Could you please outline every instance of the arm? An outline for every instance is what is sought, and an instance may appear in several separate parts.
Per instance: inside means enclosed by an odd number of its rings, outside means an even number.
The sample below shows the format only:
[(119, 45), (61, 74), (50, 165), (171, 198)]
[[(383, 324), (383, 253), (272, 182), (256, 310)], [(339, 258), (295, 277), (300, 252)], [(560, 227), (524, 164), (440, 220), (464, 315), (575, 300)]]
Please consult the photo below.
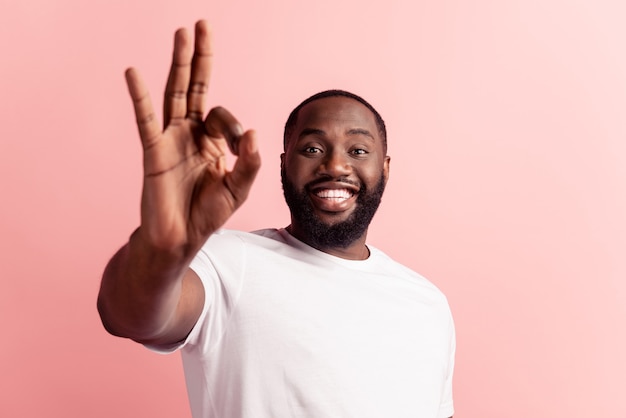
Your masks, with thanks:
[[(201, 21), (196, 24), (194, 47), (185, 29), (178, 30), (175, 35), (173, 58), (164, 98), (164, 130), (160, 126), (154, 113), (148, 92), (136, 70), (127, 69), (126, 80), (133, 103), (143, 149), (144, 171), (140, 226), (131, 236), (128, 243), (117, 252), (105, 269), (98, 298), (98, 309), (104, 326), (111, 334), (132, 339), (139, 342), (160, 345), (175, 343), (185, 338), (199, 317), (204, 303), (204, 293), (199, 277), (187, 267), (208, 237), (220, 227), (245, 200), (261, 163), (254, 131), (244, 131), (238, 121), (226, 110), (219, 107), (213, 108), (204, 119), (212, 53), (207, 22)], [(231, 172), (225, 168), (227, 147), (238, 156)]]

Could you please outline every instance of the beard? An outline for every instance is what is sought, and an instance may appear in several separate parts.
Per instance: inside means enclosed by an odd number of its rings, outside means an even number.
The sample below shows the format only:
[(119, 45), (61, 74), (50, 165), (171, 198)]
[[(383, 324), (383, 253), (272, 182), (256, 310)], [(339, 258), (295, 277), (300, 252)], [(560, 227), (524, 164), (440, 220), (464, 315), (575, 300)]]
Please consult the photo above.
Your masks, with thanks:
[(346, 248), (364, 235), (368, 228), (370, 223), (380, 204), (385, 187), (385, 179), (382, 173), (376, 186), (370, 191), (362, 184), (358, 194), (354, 211), (345, 220), (331, 224), (324, 223), (315, 213), (306, 189), (299, 192), (295, 186), (286, 176), (285, 171), (281, 169), (281, 177), (284, 196), (291, 213), (292, 219), (301, 229), (307, 233), (308, 244), (316, 248)]

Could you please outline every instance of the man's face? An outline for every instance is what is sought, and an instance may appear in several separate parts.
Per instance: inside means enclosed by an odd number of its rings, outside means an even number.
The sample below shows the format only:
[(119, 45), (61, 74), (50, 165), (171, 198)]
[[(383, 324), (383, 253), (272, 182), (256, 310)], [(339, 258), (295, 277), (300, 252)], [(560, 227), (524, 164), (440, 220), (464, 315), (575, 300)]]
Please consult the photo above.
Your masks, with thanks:
[(296, 127), (287, 143), (287, 149), (281, 157), (281, 172), (285, 197), (292, 216), (291, 232), (297, 237), (319, 249), (330, 248), (345, 248), (363, 236), (380, 202), (389, 173), (389, 158), (385, 154), (381, 138), (372, 112), (356, 100), (340, 96), (318, 99), (304, 106), (299, 113)]

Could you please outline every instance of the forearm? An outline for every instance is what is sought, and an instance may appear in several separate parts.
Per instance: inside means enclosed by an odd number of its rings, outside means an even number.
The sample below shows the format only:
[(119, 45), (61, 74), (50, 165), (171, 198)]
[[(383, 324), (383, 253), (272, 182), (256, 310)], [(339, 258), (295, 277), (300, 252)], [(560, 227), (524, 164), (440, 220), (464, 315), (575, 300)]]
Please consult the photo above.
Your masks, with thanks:
[[(148, 91), (137, 71), (130, 67), (126, 72), (126, 79), (133, 105), (143, 148), (144, 179), (141, 203), (141, 226), (111, 260), (105, 270), (98, 299), (98, 309), (105, 328), (112, 334), (151, 344), (167, 344), (184, 340), (200, 316), (205, 305), (203, 281), (187, 267), (208, 237), (225, 223), (246, 198), (261, 163), (254, 131), (246, 131), (231, 113), (219, 106), (207, 111), (205, 102), (212, 55), (208, 25), (201, 21), (196, 24), (195, 40), (191, 43), (186, 30), (176, 31), (172, 64), (165, 91), (163, 125), (156, 119)], [(238, 157), (230, 171), (224, 164), (227, 147)], [(186, 89), (187, 94), (177, 94)]]
[(98, 309), (104, 326), (111, 334), (144, 342), (156, 339), (167, 332), (175, 320), (176, 311), (181, 295), (182, 281), (190, 260), (172, 252), (158, 251), (146, 245), (136, 231), (127, 244), (118, 251), (109, 262), (103, 274), (98, 300)]

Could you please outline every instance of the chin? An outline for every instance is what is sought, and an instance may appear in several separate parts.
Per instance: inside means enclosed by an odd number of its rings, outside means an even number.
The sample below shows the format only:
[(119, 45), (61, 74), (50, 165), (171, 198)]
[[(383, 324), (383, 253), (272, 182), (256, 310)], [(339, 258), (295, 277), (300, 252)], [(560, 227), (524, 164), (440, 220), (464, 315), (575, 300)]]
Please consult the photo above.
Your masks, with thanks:
[(381, 201), (385, 185), (384, 176), (382, 175), (376, 187), (371, 190), (362, 189), (359, 193), (354, 208), (349, 214), (339, 213), (335, 216), (325, 214), (321, 216), (317, 214), (306, 191), (298, 191), (292, 182), (288, 180), (282, 170), (281, 174), (284, 194), (286, 202), (289, 207), (294, 228), (302, 234), (306, 243), (316, 248), (346, 248), (364, 236), (373, 217)]

